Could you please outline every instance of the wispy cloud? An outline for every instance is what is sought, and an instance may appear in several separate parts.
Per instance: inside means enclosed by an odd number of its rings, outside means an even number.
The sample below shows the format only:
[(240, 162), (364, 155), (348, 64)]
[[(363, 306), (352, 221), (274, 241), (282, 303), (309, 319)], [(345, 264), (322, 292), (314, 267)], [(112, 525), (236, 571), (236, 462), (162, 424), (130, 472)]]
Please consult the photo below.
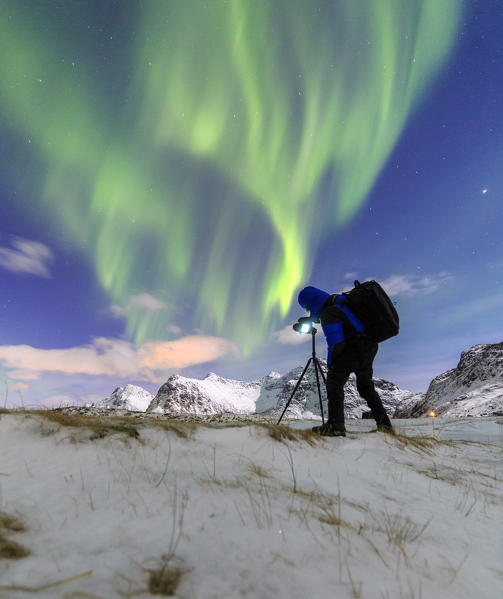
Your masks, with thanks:
[(15, 383), (9, 383), (8, 386), (9, 390), (18, 391), (24, 391), (29, 389), (29, 385), (20, 381), (19, 381)]
[(45, 245), (41, 243), (22, 238), (14, 238), (12, 241), (12, 247), (0, 247), (0, 267), (12, 272), (30, 274), (46, 278), (51, 276), (48, 264), (53, 260), (53, 252)]
[(432, 293), (436, 291), (443, 285), (449, 281), (452, 277), (449, 273), (445, 272), (439, 272), (441, 273), (420, 275), (419, 274), (407, 275), (392, 275), (379, 282), (389, 295), (395, 297), (399, 296), (406, 297), (410, 297)]
[(35, 380), (39, 378), (39, 373), (27, 370), (18, 369), (20, 370), (13, 370), (9, 372), (9, 378), (17, 380)]
[(112, 315), (117, 318), (122, 318), (127, 316), (129, 309), (138, 309), (145, 310), (149, 312), (155, 312), (169, 307), (166, 303), (151, 294), (145, 292), (136, 295), (130, 296), (125, 306), (123, 306), (116, 304), (112, 304), (109, 306), (109, 310)]
[(303, 343), (310, 340), (312, 336), (304, 334), (301, 334), (294, 331), (291, 324), (289, 324), (282, 329), (273, 333), (273, 337), (277, 343), (284, 344), (295, 345)]
[(444, 272), (429, 274), (393, 274), (384, 279), (377, 278), (372, 276), (359, 278), (357, 272), (348, 272), (343, 277), (344, 282), (336, 287), (337, 291), (348, 291), (353, 288), (353, 281), (358, 278), (362, 282), (368, 280), (377, 280), (390, 296), (413, 297), (411, 296), (423, 295), (437, 291), (443, 285), (449, 281), (452, 277), (451, 273)]
[(110, 304), (109, 309), (110, 313), (116, 318), (122, 318), (126, 316), (127, 312), (125, 308), (116, 304)]
[(181, 368), (213, 361), (228, 354), (239, 356), (239, 351), (235, 345), (227, 339), (207, 336), (194, 335), (184, 337), (174, 341), (156, 342), (145, 342), (138, 350), (141, 367), (154, 370), (164, 370), (172, 368)]
[(28, 345), (0, 346), (0, 360), (6, 368), (13, 368), (6, 374), (11, 378), (21, 378), (28, 379), (35, 378), (45, 372), (58, 372), (66, 374), (104, 375), (156, 382), (163, 380), (162, 372), (171, 369), (177, 369), (213, 361), (226, 355), (237, 355), (239, 351), (235, 345), (227, 339), (200, 335), (194, 335), (167, 342), (146, 342), (137, 349), (131, 342), (100, 337), (94, 338), (91, 344), (67, 349), (40, 349)]
[(357, 279), (357, 273), (355, 272), (349, 272), (344, 274), (344, 280), (351, 280), (353, 281), (356, 277)]
[(148, 293), (142, 293), (137, 295), (131, 296), (129, 300), (129, 304), (131, 307), (144, 309), (148, 311), (155, 312), (167, 307), (167, 304)]

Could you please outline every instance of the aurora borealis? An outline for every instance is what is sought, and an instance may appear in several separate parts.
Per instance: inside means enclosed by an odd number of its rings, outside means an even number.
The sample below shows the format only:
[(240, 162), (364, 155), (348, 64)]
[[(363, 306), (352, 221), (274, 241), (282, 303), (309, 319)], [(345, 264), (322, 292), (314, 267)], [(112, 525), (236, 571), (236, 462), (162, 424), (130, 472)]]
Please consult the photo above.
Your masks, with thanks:
[[(197, 1), (153, 2), (128, 8), (139, 27), (134, 39), (123, 50), (130, 59), (128, 82), (113, 119), (99, 105), (112, 83), (93, 79), (91, 64), (79, 64), (78, 69), (89, 73), (77, 76), (72, 65), (59, 66), (57, 32), (41, 36), (15, 5), (2, 8), (11, 18), (2, 18), (1, 38), (8, 44), (0, 63), (4, 115), (13, 126), (31, 139), (43, 202), (70, 235), (85, 242), (99, 280), (115, 304), (127, 306), (127, 299), (138, 287), (155, 295), (167, 288), (170, 304), (196, 296), (196, 324), (220, 335), (225, 328), (244, 350), (289, 311), (293, 296), (312, 266), (311, 254), (320, 236), (342, 226), (358, 211), (410, 114), (449, 54), (456, 30), (460, 7), (456, 3), (383, 1), (369, 5), (348, 0), (337, 2), (251, 2), (247, 0), (203, 2)], [(172, 316), (167, 310), (155, 317), (129, 310), (127, 331), (137, 342), (158, 338)], [(317, 208), (315, 193), (323, 176), (328, 174), (334, 181), (323, 227), (315, 223)], [(208, 199), (198, 183), (202, 177), (212, 177), (221, 197)], [(241, 241), (252, 235), (258, 250), (247, 255), (245, 269), (240, 252)], [(211, 228), (198, 216), (208, 210)], [(198, 243), (204, 236), (204, 256)]]
[[(121, 338), (139, 348), (184, 334), (226, 338), (245, 360), (270, 341), (270, 334), (284, 326), (293, 310), (298, 289), (331, 267), (319, 264), (319, 251), (343, 237), (367, 207), (371, 194), (394, 150), (456, 53), (467, 9), (463, 2), (381, 0), (377, 2), (346, 0), (152, 0), (144, 2), (3, 2), (0, 11), (0, 126), (14, 150), (2, 170), (3, 189), (11, 189), (21, 184), (25, 198), (94, 273), (96, 283), (125, 325)], [(341, 281), (349, 267), (333, 266), (331, 281)], [(401, 210), (410, 210), (404, 199)]]

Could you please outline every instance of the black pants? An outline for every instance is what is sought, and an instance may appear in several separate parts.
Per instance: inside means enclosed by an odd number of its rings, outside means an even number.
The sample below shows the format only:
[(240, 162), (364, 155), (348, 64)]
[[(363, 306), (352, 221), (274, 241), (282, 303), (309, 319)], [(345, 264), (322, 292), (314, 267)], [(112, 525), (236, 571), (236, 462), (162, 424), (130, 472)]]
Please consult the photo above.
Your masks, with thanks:
[(352, 345), (347, 344), (346, 348), (338, 355), (332, 357), (328, 370), (327, 381), (328, 419), (336, 428), (343, 430), (345, 426), (344, 407), (344, 386), (348, 379), (351, 372), (355, 373), (358, 393), (367, 403), (377, 424), (391, 426), (389, 418), (383, 406), (381, 399), (374, 386), (373, 379), (373, 361), (377, 352), (378, 344), (366, 339), (362, 339)]

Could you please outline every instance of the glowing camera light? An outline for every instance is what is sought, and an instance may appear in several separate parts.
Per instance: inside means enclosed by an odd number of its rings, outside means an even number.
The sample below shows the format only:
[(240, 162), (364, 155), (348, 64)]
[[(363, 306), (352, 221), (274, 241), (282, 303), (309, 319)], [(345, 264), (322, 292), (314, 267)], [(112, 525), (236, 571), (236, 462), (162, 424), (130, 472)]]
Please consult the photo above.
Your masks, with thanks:
[(314, 333), (314, 335), (317, 331), (313, 326), (313, 319), (310, 317), (300, 317), (297, 323), (293, 324), (293, 329), (297, 332), (301, 334), (305, 334)]

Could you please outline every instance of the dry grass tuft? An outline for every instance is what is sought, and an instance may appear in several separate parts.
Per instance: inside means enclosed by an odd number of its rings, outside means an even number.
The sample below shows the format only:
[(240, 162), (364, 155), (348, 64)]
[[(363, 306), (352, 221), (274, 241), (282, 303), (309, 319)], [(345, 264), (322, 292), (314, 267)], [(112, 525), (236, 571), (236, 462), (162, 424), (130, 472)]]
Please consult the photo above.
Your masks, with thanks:
[(183, 576), (184, 572), (179, 568), (165, 564), (162, 567), (156, 570), (148, 570), (149, 576), (149, 580), (148, 589), (151, 594), (166, 596), (173, 596)]
[[(179, 437), (186, 439), (190, 437), (197, 425), (193, 422), (179, 421), (172, 419), (142, 417), (138, 419), (135, 415), (115, 416), (105, 416), (74, 412), (68, 412), (62, 408), (50, 410), (31, 410), (23, 411), (24, 414), (35, 416), (63, 427), (67, 427), (75, 429), (87, 429), (91, 431), (90, 440), (101, 439), (113, 435), (118, 435), (126, 439), (135, 439), (140, 440), (139, 429), (146, 425), (157, 427), (174, 433)], [(73, 436), (72, 441), (78, 441)]]
[(0, 532), (0, 558), (11, 559), (20, 559), (28, 556), (30, 552), (21, 545), (16, 542), (11, 540), (6, 537)]
[(437, 464), (433, 464), (430, 468), (426, 469), (416, 469), (416, 472), (424, 475), (435, 480), (439, 480), (455, 486), (463, 482), (464, 480), (464, 473), (463, 471), (444, 466), (438, 467)]
[(18, 559), (23, 558), (29, 555), (29, 551), (21, 545), (7, 537), (4, 533), (13, 532), (20, 532), (26, 530), (25, 526), (22, 521), (15, 517), (0, 511), (0, 558), (13, 559)]
[(67, 413), (60, 409), (52, 410), (40, 410), (27, 412), (28, 414), (37, 415), (44, 419), (64, 427), (77, 428), (81, 429), (86, 428), (92, 432), (90, 439), (92, 440), (104, 438), (110, 435), (118, 434), (127, 438), (139, 438), (138, 423), (134, 422), (127, 418), (115, 417), (103, 417), (73, 413)]
[(259, 477), (264, 478), (270, 478), (271, 476), (271, 470), (269, 469), (264, 468), (259, 464), (252, 462), (250, 462), (247, 467), (249, 472)]
[(317, 515), (318, 520), (321, 522), (329, 525), (338, 527), (343, 526), (350, 527), (348, 523), (341, 519), (339, 511), (338, 513), (333, 506), (323, 505), (319, 505), (320, 511)]
[(164, 430), (175, 433), (178, 437), (182, 438), (187, 439), (191, 436), (198, 426), (195, 422), (181, 421), (161, 419), (146, 420), (145, 421)]
[(378, 529), (386, 534), (389, 544), (403, 550), (404, 545), (417, 541), (424, 532), (431, 522), (431, 518), (423, 525), (416, 524), (408, 517), (403, 517), (399, 514), (390, 514), (384, 511), (379, 523), (381, 525)]
[(280, 425), (265, 423), (260, 423), (260, 425), (267, 430), (270, 437), (280, 442), (284, 443), (287, 441), (303, 441), (307, 443), (311, 446), (317, 445), (320, 441), (320, 437), (309, 429), (295, 429), (285, 425)]
[(431, 437), (420, 437), (408, 436), (396, 433), (393, 435), (388, 437), (390, 442), (395, 442), (398, 444), (400, 449), (408, 448), (414, 451), (429, 455), (434, 455), (434, 449), (437, 448), (440, 442), (436, 439)]
[(256, 423), (256, 422), (252, 420), (248, 420), (244, 418), (238, 420), (238, 419), (233, 420), (224, 418), (228, 414), (216, 414), (216, 415), (208, 417), (208, 419), (201, 420), (199, 424), (207, 428), (241, 428), (249, 426)]
[(24, 524), (20, 519), (13, 516), (11, 516), (3, 512), (0, 512), (0, 531), (6, 531), (19, 532), (27, 530)]

